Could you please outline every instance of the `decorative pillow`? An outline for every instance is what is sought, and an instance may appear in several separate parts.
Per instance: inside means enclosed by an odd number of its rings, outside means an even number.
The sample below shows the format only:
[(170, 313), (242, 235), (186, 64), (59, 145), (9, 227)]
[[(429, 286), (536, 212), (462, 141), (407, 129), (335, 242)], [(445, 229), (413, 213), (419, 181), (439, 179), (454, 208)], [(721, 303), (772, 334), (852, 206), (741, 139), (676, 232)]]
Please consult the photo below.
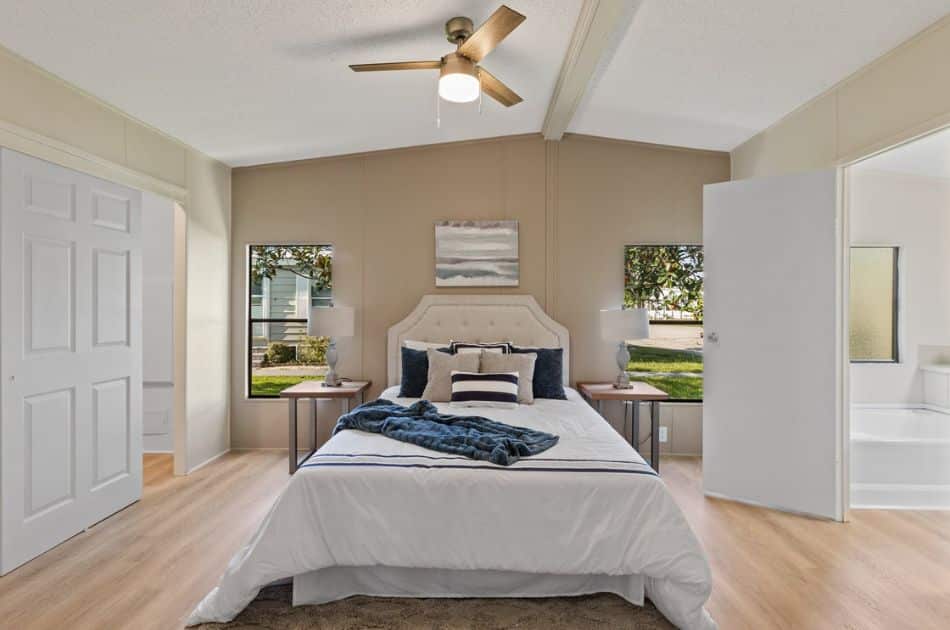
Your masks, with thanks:
[(449, 402), (451, 398), (452, 385), (451, 374), (453, 370), (478, 372), (480, 354), (466, 353), (455, 355), (449, 354), (430, 348), (427, 352), (428, 365), (427, 382), (421, 398), (434, 402)]
[(454, 370), (451, 373), (451, 401), (453, 406), (459, 406), (472, 407), (476, 406), (509, 408), (517, 406), (519, 382), (518, 372), (482, 373)]
[(537, 358), (534, 369), (533, 380), (533, 390), (534, 398), (567, 399), (563, 384), (563, 348), (531, 348), (512, 346), (512, 354), (536, 354)]
[[(427, 350), (419, 350), (406, 347), (401, 347), (401, 361), (402, 365), (399, 397), (405, 397), (418, 398), (422, 397), (428, 378), (428, 368), (429, 364)], [(449, 350), (447, 347), (435, 348), (440, 352), (448, 354)]]
[(522, 404), (533, 404), (534, 400), (533, 387), (533, 380), (536, 360), (538, 355), (530, 353), (512, 354), (502, 354), (494, 352), (482, 352), (479, 371), (483, 373), (516, 372), (518, 376), (518, 402)]
[(470, 353), (471, 352), (479, 353), (483, 350), (490, 352), (501, 353), (511, 353), (511, 344), (508, 342), (496, 342), (476, 343), (451, 341), (449, 347), (452, 354)]

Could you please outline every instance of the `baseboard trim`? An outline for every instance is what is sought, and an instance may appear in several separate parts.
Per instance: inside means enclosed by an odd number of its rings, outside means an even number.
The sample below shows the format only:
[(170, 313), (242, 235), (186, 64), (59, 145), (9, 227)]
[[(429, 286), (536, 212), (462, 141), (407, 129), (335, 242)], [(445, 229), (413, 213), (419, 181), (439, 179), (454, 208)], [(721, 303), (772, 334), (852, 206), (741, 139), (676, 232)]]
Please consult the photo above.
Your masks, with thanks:
[(921, 402), (915, 402), (911, 403), (852, 403), (852, 408), (861, 410), (872, 409), (909, 410), (925, 410), (939, 413), (950, 414), (950, 407), (948, 407)]
[(854, 483), (851, 487), (851, 510), (865, 509), (939, 511), (945, 511), (950, 510), (950, 485), (946, 484)]
[(233, 449), (228, 448), (217, 454), (209, 458), (203, 462), (191, 468), (186, 471), (186, 475), (195, 472), (204, 467), (208, 465), (225, 455)]
[(233, 447), (229, 450), (234, 451), (281, 451), (285, 452), (289, 449), (278, 447)]

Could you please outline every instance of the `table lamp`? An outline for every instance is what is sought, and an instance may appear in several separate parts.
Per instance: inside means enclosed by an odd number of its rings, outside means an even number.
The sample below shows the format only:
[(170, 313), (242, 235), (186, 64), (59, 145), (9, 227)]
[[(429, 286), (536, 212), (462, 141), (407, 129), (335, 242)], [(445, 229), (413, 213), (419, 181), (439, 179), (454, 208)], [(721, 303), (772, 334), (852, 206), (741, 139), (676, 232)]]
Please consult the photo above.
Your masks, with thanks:
[(354, 333), (354, 311), (352, 307), (335, 306), (331, 307), (313, 307), (310, 312), (310, 317), (308, 323), (308, 335), (329, 337), (329, 343), (326, 355), (328, 370), (323, 385), (327, 387), (338, 387), (343, 383), (336, 371), (338, 356), (336, 345), (336, 339), (342, 337), (352, 337)]
[(627, 372), (627, 366), (629, 362), (629, 353), (626, 342), (630, 340), (644, 339), (649, 338), (649, 314), (646, 308), (638, 307), (626, 309), (605, 309), (600, 311), (600, 321), (602, 337), (605, 341), (619, 342), (616, 357), (619, 373), (613, 387), (617, 389), (628, 389), (632, 387)]

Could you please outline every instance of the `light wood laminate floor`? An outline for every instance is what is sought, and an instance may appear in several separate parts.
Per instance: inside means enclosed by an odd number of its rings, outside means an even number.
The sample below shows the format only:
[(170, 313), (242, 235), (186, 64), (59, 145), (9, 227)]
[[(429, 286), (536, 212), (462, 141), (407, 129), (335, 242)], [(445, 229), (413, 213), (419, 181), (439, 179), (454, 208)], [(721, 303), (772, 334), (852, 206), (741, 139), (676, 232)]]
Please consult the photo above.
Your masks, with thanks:
[[(855, 511), (849, 524), (828, 523), (701, 496), (701, 462), (696, 458), (665, 458), (661, 468), (666, 481), (707, 550), (714, 573), (714, 593), (707, 607), (723, 630), (750, 628), (811, 629), (909, 629), (950, 628), (950, 512)], [(180, 629), (184, 617), (216, 582), (231, 556), (255, 528), (286, 481), (286, 455), (278, 451), (232, 452), (188, 477), (173, 478), (170, 456), (146, 456), (143, 500), (0, 579), (0, 628)]]

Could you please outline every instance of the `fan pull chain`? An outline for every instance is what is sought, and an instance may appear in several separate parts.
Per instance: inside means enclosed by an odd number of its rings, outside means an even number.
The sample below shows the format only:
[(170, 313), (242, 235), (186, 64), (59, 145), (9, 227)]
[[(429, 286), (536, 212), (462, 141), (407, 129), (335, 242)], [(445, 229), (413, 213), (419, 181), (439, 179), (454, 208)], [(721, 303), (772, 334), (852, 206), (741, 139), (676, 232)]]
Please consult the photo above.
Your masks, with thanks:
[(482, 111), (482, 101), (483, 89), (482, 91), (480, 84), (479, 86), (479, 90), (478, 109), (478, 114), (481, 115)]
[(438, 93), (438, 91), (436, 91), (437, 109), (437, 128), (440, 128), (441, 126), (440, 109), (441, 99)]

